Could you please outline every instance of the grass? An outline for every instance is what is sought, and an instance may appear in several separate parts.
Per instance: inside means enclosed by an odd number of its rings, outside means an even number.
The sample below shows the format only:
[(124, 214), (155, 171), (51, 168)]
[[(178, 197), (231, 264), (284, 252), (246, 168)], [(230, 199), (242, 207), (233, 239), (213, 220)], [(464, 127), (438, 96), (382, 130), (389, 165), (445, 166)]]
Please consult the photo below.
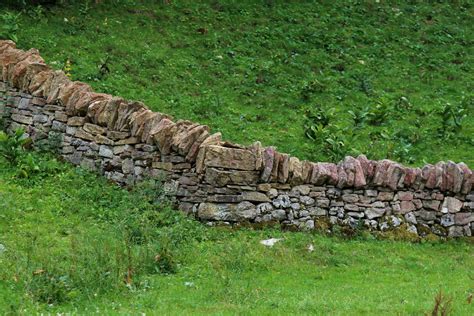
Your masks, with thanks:
[[(429, 313), (434, 305), (434, 298), (439, 291), (452, 300), (452, 313), (456, 315), (471, 315), (474, 307), (466, 301), (474, 291), (474, 252), (472, 241), (459, 240), (413, 243), (377, 238), (364, 234), (352, 239), (318, 234), (286, 232), (271, 228), (261, 230), (218, 228), (209, 228), (172, 210), (153, 186), (145, 185), (136, 190), (127, 191), (79, 168), (63, 164), (48, 156), (32, 154), (35, 160), (48, 167), (26, 178), (21, 178), (22, 170), (2, 160), (0, 164), (0, 243), (6, 248), (0, 255), (0, 310), (7, 314), (63, 313), (86, 314), (252, 314), (256, 315), (293, 314), (347, 315), (352, 314), (392, 315)], [(270, 238), (284, 238), (271, 249), (261, 245), (259, 240)], [(306, 250), (311, 243), (314, 247), (313, 253)]]
[[(205, 3), (185, 1), (115, 1), (116, 5), (81, 1), (77, 4), (26, 9), (18, 18), (4, 17), (4, 22), (18, 26), (7, 28), (8, 34), (16, 36), (20, 48), (37, 47), (50, 65), (67, 70), (74, 80), (89, 82), (96, 90), (143, 101), (152, 109), (210, 125), (214, 131), (222, 131), (226, 138), (245, 144), (260, 140), (266, 145), (277, 145), (281, 151), (312, 160), (337, 160), (347, 154), (365, 153), (372, 159), (390, 158), (415, 165), (449, 159), (474, 165), (472, 150), (474, 143), (473, 57), (474, 53), (472, 22), (474, 7), (470, 2), (403, 3), (360, 1), (315, 2), (247, 1), (212, 1)], [(9, 12), (19, 12), (15, 8), (5, 5)]]

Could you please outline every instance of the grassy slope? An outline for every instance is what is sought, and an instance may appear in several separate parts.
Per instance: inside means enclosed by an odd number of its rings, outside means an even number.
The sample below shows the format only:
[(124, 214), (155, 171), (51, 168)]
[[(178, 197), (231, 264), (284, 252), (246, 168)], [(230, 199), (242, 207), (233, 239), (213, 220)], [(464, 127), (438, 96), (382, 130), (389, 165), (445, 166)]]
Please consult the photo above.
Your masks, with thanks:
[[(392, 5), (388, 3), (359, 4), (355, 2), (339, 1), (334, 4), (306, 3), (240, 4), (234, 2), (206, 4), (177, 2), (172, 4), (148, 4), (142, 0), (118, 5), (56, 7), (46, 12), (46, 17), (35, 20), (24, 13), (20, 20), (19, 45), (23, 48), (37, 47), (49, 63), (61, 69), (68, 58), (72, 63), (71, 78), (91, 83), (97, 90), (143, 101), (153, 109), (208, 124), (216, 131), (222, 131), (226, 138), (246, 144), (259, 139), (266, 145), (277, 145), (282, 151), (315, 160), (332, 159), (319, 145), (304, 136), (305, 109), (337, 110), (330, 123), (338, 126), (335, 133), (345, 141), (346, 152), (354, 154), (362, 152), (375, 159), (390, 158), (418, 164), (450, 159), (474, 165), (473, 145), (474, 123), (473, 78), (473, 5), (450, 5), (445, 3)], [(467, 108), (467, 115), (460, 133), (448, 139), (437, 137), (437, 130), (446, 125), (435, 112), (448, 103)], [(377, 103), (388, 104), (389, 119), (380, 126), (365, 124), (356, 129), (347, 111), (368, 107), (372, 111)], [(100, 79), (97, 66), (107, 58), (110, 75)], [(403, 109), (402, 96), (408, 100), (409, 109)]]
[[(55, 312), (99, 313), (196, 314), (276, 314), (421, 314), (430, 310), (435, 295), (440, 289), (453, 299), (453, 312), (457, 315), (473, 314), (473, 306), (466, 303), (468, 295), (473, 293), (474, 250), (472, 243), (457, 241), (418, 244), (374, 239), (367, 237), (350, 240), (305, 233), (292, 233), (269, 229), (257, 231), (207, 228), (196, 222), (186, 219), (165, 207), (159, 207), (158, 219), (134, 222), (136, 215), (158, 210), (136, 192), (127, 192), (84, 171), (49, 161), (55, 167), (28, 180), (16, 178), (17, 169), (0, 162), (0, 242), (7, 250), (0, 254), (0, 310), (30, 314), (34, 311)], [(148, 270), (134, 277), (134, 285), (129, 290), (122, 281), (128, 265), (121, 256), (126, 250), (124, 227), (141, 230), (151, 222), (147, 242), (134, 244), (132, 248), (134, 270), (154, 263), (154, 253), (147, 257), (143, 249), (163, 249), (165, 244), (176, 265), (176, 273), (167, 275)], [(285, 239), (272, 248), (263, 247), (258, 241), (270, 237), (280, 237)], [(44, 293), (62, 298), (62, 302), (52, 301), (50, 307), (41, 298)], [(315, 251), (307, 251), (308, 244), (314, 244)], [(187, 287), (184, 282), (193, 282)], [(49, 278), (60, 281), (53, 283)]]

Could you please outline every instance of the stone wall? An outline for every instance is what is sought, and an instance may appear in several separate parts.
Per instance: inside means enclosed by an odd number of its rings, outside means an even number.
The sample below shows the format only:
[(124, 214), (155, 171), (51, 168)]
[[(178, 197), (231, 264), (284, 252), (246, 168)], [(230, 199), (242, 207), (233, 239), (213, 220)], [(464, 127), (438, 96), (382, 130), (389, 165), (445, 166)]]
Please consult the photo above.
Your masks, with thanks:
[(205, 222), (248, 223), (276, 223), (295, 229), (327, 228), (333, 225), (365, 226), (372, 230), (385, 230), (401, 227), (415, 234), (424, 235), (432, 233), (443, 236), (471, 236), (474, 230), (474, 173), (463, 163), (443, 162), (418, 168), (408, 168), (390, 160), (372, 161), (363, 156), (346, 158), (338, 164), (304, 161), (276, 151), (274, 147), (262, 147), (259, 141), (248, 147), (223, 141), (219, 133), (211, 134), (208, 127), (184, 120), (175, 121), (168, 115), (150, 111), (145, 105), (109, 95), (95, 92), (85, 83), (70, 81), (63, 72), (50, 70), (36, 50), (23, 51), (17, 49), (12, 41), (0, 41), (0, 116), (8, 132), (24, 127), (36, 147), (53, 146), (69, 162), (100, 173), (119, 184), (131, 185), (147, 177), (164, 179), (166, 192), (175, 199), (180, 209)]

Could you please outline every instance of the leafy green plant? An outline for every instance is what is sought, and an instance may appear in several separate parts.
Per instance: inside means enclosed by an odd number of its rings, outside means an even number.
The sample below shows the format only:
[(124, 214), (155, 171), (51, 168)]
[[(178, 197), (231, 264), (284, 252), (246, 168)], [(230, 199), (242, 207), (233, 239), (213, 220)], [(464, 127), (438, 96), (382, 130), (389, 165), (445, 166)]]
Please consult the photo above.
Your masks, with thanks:
[(310, 100), (313, 95), (319, 93), (323, 92), (326, 88), (325, 84), (316, 79), (313, 80), (305, 82), (303, 87), (301, 91), (301, 96), (303, 100), (308, 101)]
[(389, 117), (391, 114), (392, 110), (391, 106), (390, 101), (387, 96), (383, 96), (378, 99), (377, 99), (375, 103), (370, 109), (369, 113), (367, 114), (369, 123), (374, 126), (379, 126), (386, 122), (386, 121)]
[(455, 106), (447, 102), (437, 113), (441, 118), (442, 122), (442, 126), (438, 129), (438, 133), (443, 137), (450, 138), (460, 132), (463, 126), (463, 122), (468, 114), (468, 109), (462, 104)]
[(32, 143), (31, 138), (27, 137), (23, 129), (18, 129), (11, 135), (6, 134), (5, 132), (0, 132), (0, 155), (12, 166), (16, 167), (17, 173), (17, 177), (30, 179), (34, 177), (38, 178), (38, 179), (48, 174), (61, 170), (63, 166), (59, 164), (56, 159), (49, 157), (45, 159), (35, 155), (28, 150)]
[(1, 25), (0, 30), (0, 38), (3, 38), (12, 40), (16, 42), (18, 41), (17, 33), (19, 29), (19, 21), (21, 14), (22, 13), (14, 13), (9, 11), (3, 12), (5, 13), (0, 14), (0, 21)]
[(314, 139), (317, 133), (328, 126), (335, 113), (335, 108), (324, 109), (320, 107), (311, 107), (304, 110), (304, 114), (306, 119), (305, 126), (305, 134), (309, 139)]
[(348, 112), (349, 114), (354, 123), (355, 127), (359, 128), (364, 126), (368, 119), (369, 115), (369, 108), (367, 107), (363, 107), (365, 108), (350, 110)]
[(340, 135), (328, 135), (324, 140), (324, 151), (328, 157), (331, 161), (339, 161), (341, 160), (347, 155), (348, 151), (348, 147), (347, 147), (345, 139)]
[(29, 17), (36, 21), (40, 21), (46, 19), (46, 16), (44, 7), (40, 4), (39, 4), (35, 6), (29, 6), (26, 8), (26, 12)]
[(25, 153), (25, 148), (31, 144), (31, 139), (27, 137), (23, 129), (17, 129), (11, 136), (0, 130), (0, 156), (4, 157), (9, 163), (13, 165), (17, 165), (20, 159)]

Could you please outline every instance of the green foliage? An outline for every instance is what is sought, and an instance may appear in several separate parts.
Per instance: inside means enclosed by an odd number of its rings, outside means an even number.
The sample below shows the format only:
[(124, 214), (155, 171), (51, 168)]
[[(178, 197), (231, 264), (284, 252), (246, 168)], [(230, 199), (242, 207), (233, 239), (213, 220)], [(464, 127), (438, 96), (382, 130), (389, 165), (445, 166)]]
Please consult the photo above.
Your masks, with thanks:
[(461, 131), (463, 122), (468, 115), (468, 109), (463, 104), (456, 106), (448, 103), (441, 107), (438, 113), (441, 118), (442, 122), (442, 126), (438, 129), (439, 135), (448, 139), (456, 135)]
[(17, 33), (19, 29), (19, 21), (21, 14), (22, 13), (14, 13), (10, 11), (6, 11), (0, 14), (0, 39), (7, 39), (15, 41), (15, 42), (18, 41)]
[(2, 157), (12, 166), (16, 167), (18, 178), (24, 178), (33, 181), (48, 175), (49, 173), (53, 173), (61, 170), (65, 167), (55, 159), (48, 156), (44, 158), (35, 155), (28, 150), (32, 143), (31, 139), (26, 135), (23, 129), (17, 129), (11, 136), (3, 132), (0, 132), (0, 157)]
[(376, 126), (379, 126), (385, 123), (386, 121), (390, 116), (393, 112), (390, 101), (386, 96), (382, 96), (384, 97), (379, 98), (371, 108), (367, 115), (369, 124)]
[(367, 107), (363, 107), (365, 108), (359, 109), (349, 110), (348, 113), (353, 121), (356, 128), (364, 127), (365, 123), (368, 121), (369, 115), (369, 108)]
[(17, 129), (11, 136), (0, 130), (0, 156), (13, 165), (16, 165), (25, 153), (25, 147), (31, 144), (31, 140), (26, 135), (23, 129)]

